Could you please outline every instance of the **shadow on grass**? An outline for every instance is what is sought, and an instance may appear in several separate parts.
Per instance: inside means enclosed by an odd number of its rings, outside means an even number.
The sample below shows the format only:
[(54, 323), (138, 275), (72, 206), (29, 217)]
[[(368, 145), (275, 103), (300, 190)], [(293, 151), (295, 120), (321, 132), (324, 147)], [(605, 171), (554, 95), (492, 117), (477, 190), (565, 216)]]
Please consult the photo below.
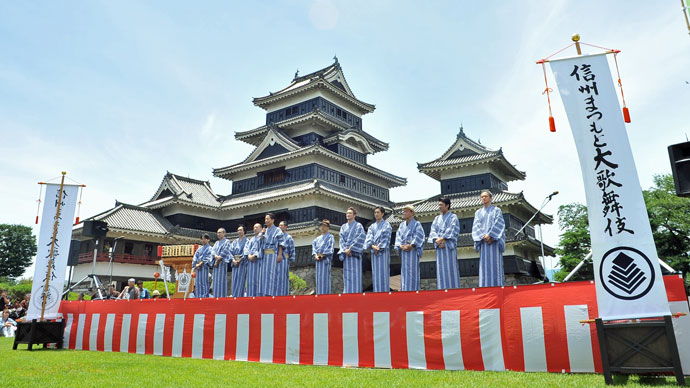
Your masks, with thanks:
[[(674, 385), (676, 381), (674, 376), (656, 375), (638, 375), (637, 384), (644, 386), (663, 386)], [(612, 374), (613, 385), (617, 385), (622, 386), (628, 385), (631, 375), (625, 374)]]

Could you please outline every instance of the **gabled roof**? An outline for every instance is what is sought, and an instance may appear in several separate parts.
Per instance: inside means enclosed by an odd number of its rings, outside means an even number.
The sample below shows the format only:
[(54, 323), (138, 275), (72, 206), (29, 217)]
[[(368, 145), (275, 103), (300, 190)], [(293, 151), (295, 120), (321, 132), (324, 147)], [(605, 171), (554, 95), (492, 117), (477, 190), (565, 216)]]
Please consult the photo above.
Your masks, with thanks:
[(287, 97), (315, 88), (321, 88), (335, 94), (351, 103), (359, 109), (361, 114), (369, 113), (375, 111), (375, 106), (360, 100), (355, 97), (346, 80), (343, 72), (337, 58), (334, 58), (336, 62), (324, 68), (303, 76), (295, 76), (289, 85), (275, 92), (270, 92), (268, 96), (253, 98), (254, 105), (266, 109), (273, 103)]
[(366, 173), (374, 175), (388, 182), (388, 188), (405, 185), (407, 181), (406, 178), (399, 177), (369, 165), (361, 164), (336, 153), (318, 144), (314, 144), (309, 146), (293, 151), (247, 163), (238, 163), (225, 167), (213, 169), (213, 175), (220, 178), (229, 179), (236, 173), (287, 161), (288, 160), (311, 154), (323, 155), (331, 158), (341, 163), (359, 170)]
[[(333, 129), (333, 132), (344, 131), (348, 129), (348, 126), (323, 112), (317, 108), (314, 110), (279, 122), (275, 124), (279, 128), (286, 129), (294, 125), (306, 123), (312, 121), (316, 121)], [(251, 130), (239, 132), (235, 132), (235, 138), (239, 140), (255, 146), (259, 145), (263, 139), (263, 135), (267, 132), (272, 124), (267, 124)]]
[(366, 154), (373, 154), (377, 152), (388, 150), (388, 143), (381, 141), (364, 131), (353, 128), (341, 132), (337, 133), (323, 139), (325, 144), (341, 143), (345, 143), (352, 139)]
[(180, 176), (167, 171), (164, 177), (156, 192), (149, 201), (140, 205), (141, 206), (150, 207), (167, 201), (174, 202), (180, 202), (194, 206), (217, 208), (220, 204), (217, 196), (212, 190), (208, 181), (203, 181)]
[(73, 227), (73, 230), (78, 232), (83, 229), (83, 221), (90, 220), (105, 221), (110, 232), (115, 232), (135, 234), (168, 238), (184, 237), (191, 238), (197, 238), (204, 233), (209, 233), (209, 231), (182, 227), (173, 224), (167, 219), (152, 209), (145, 207), (116, 202), (115, 207), (94, 216), (86, 219)]
[(240, 132), (235, 132), (235, 138), (239, 140), (255, 146), (259, 146), (272, 126), (279, 129), (288, 137), (290, 137), (284, 132), (292, 126), (312, 122), (317, 122), (331, 128), (334, 133), (324, 138), (324, 142), (327, 144), (346, 140), (353, 137), (359, 137), (364, 148), (370, 151), (366, 153), (374, 153), (387, 150), (389, 145), (373, 136), (365, 131), (349, 127), (342, 122), (336, 119), (316, 108), (315, 110), (303, 114), (280, 122), (267, 124), (251, 130)]
[[(128, 232), (153, 235), (166, 235), (173, 226), (169, 221), (157, 213), (148, 208), (116, 202), (115, 207), (104, 212), (89, 218), (85, 220), (94, 220), (107, 222), (109, 230), (127, 231)], [(83, 221), (75, 227), (75, 229), (83, 227)]]
[(507, 181), (518, 180), (524, 180), (526, 176), (525, 172), (519, 170), (505, 158), (502, 149), (496, 150), (491, 150), (480, 143), (469, 138), (465, 134), (461, 126), (455, 142), (438, 158), (426, 163), (417, 163), (419, 171), (437, 180), (441, 180), (441, 171), (457, 169), (466, 166), (488, 163), (496, 163), (502, 169)]
[(298, 150), (301, 146), (288, 136), (273, 123), (268, 126), (267, 131), (263, 137), (263, 140), (259, 143), (255, 149), (242, 163), (248, 163), (257, 159), (266, 148), (278, 144), (287, 150), (287, 152)]

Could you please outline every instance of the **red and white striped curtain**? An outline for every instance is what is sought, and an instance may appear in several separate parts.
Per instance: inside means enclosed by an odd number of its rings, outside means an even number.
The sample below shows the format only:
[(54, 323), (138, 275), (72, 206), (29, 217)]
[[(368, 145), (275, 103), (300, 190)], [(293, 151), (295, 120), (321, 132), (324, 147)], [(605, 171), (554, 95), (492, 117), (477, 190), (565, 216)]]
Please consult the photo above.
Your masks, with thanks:
[[(71, 349), (138, 353), (168, 356), (276, 363), (390, 368), (540, 371), (561, 372), (595, 372), (602, 371), (595, 328), (579, 321), (598, 316), (594, 285), (590, 282), (567, 283), (497, 288), (460, 289), (456, 290), (336, 295), (209, 299), (62, 302), (61, 311), (66, 319), (65, 346)], [(671, 312), (689, 312), (682, 279), (677, 276), (664, 277)], [(675, 319), (675, 328), (685, 373), (690, 372), (690, 316)]]

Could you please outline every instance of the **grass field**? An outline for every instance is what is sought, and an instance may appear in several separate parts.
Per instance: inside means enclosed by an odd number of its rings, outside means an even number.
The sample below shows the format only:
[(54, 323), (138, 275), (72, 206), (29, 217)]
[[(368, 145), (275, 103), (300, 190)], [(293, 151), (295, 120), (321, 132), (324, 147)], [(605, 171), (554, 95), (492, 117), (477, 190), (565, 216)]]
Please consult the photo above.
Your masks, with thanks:
[[(13, 338), (0, 338), (0, 354), (1, 358), (0, 387), (208, 387), (477, 387), (559, 387), (605, 387), (603, 375), (503, 372), (444, 371), (394, 370), (346, 368), (336, 367), (284, 365), (164, 357), (149, 355), (64, 350), (36, 349), (30, 352), (26, 350), (26, 345), (20, 345), (17, 351), (12, 350)], [(615, 383), (630, 387), (673, 386), (676, 379), (652, 377), (646, 378), (617, 376)]]

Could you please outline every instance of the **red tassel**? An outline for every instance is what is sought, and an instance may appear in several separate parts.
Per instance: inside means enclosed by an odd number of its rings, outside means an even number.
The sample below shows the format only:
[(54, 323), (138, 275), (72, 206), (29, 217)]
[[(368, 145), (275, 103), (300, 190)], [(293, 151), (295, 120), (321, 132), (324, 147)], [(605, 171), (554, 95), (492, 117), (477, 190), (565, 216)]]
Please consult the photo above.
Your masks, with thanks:
[(624, 106), (622, 109), (623, 110), (623, 114), (624, 120), (626, 123), (630, 123), (631, 121), (630, 114), (628, 108)]
[(548, 83), (547, 78), (545, 67), (545, 60), (541, 60), (543, 61), (536, 62), (542, 64), (542, 67), (544, 76), (545, 84), (545, 88), (542, 94), (546, 94), (547, 96), (547, 101), (549, 113), (549, 126), (550, 132), (554, 132), (556, 131), (554, 118), (552, 116), (552, 112), (550, 102), (550, 92), (552, 92), (552, 89), (548, 87)]
[(39, 218), (38, 214), (36, 217), (36, 219), (35, 223), (38, 224)]
[(80, 220), (80, 217), (78, 216), (77, 215), (75, 225), (79, 224)]

